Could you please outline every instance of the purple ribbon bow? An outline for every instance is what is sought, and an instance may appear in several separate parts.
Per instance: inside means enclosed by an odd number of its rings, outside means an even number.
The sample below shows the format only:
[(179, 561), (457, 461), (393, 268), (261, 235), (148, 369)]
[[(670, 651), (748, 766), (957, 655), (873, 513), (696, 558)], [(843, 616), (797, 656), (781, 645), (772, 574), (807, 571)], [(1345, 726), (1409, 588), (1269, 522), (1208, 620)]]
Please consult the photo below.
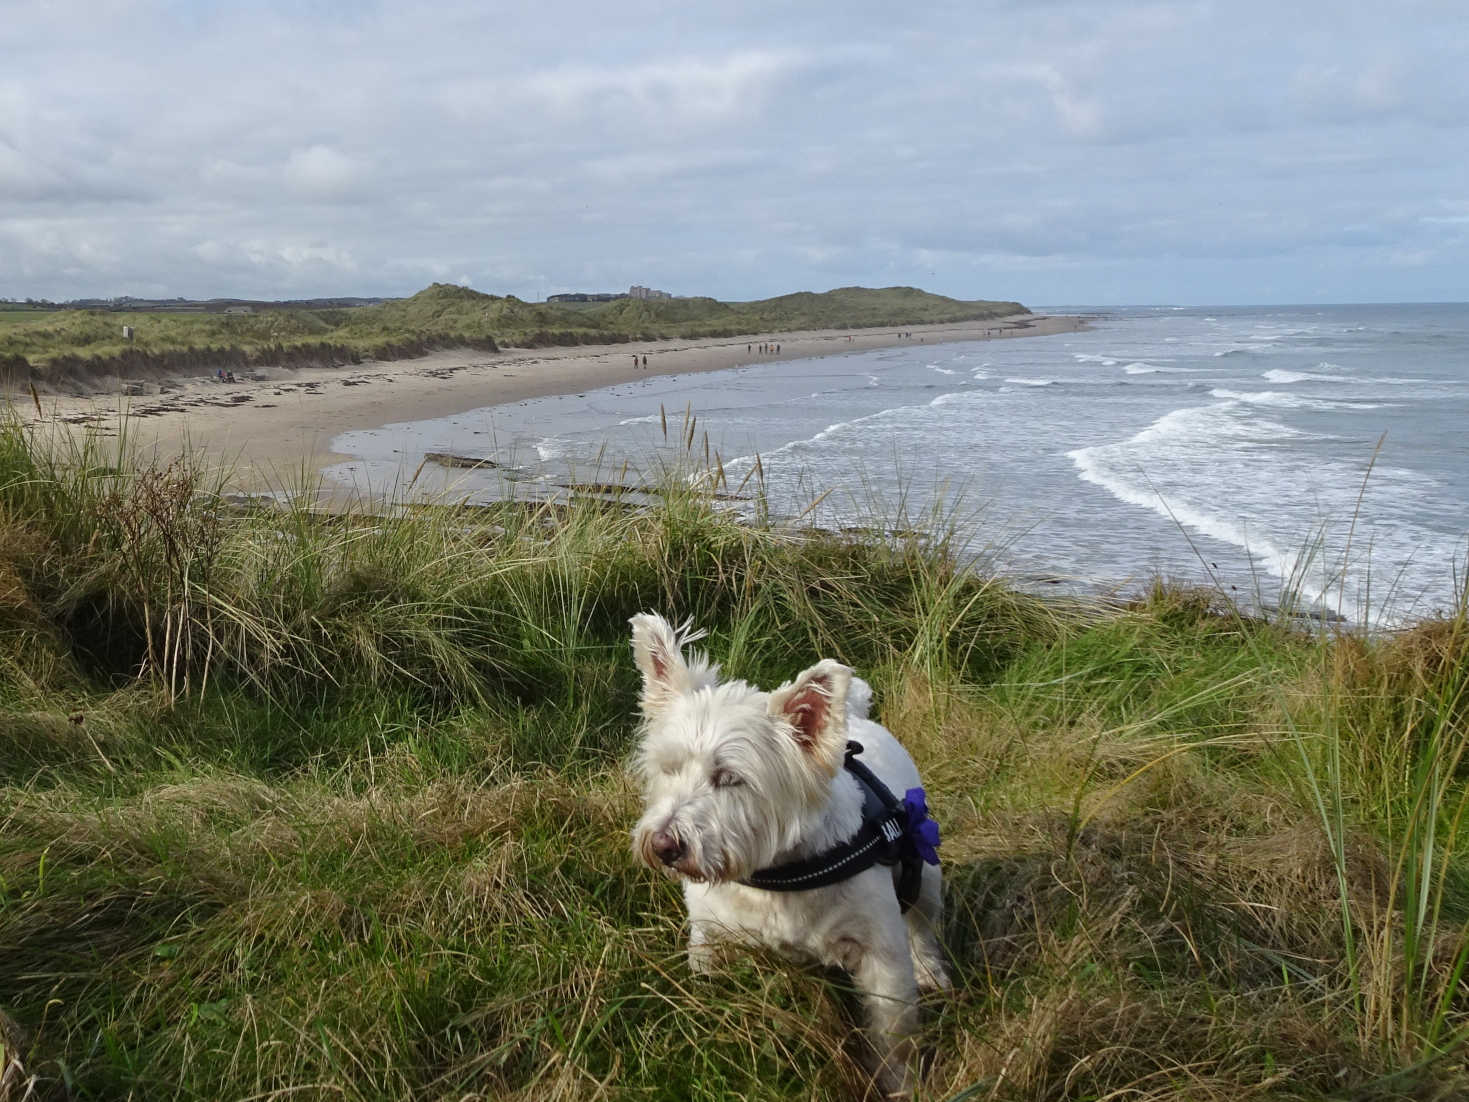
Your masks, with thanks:
[(937, 823), (929, 817), (925, 793), (922, 787), (913, 787), (906, 792), (903, 803), (907, 818), (906, 839), (920, 858), (928, 864), (937, 866), (939, 862), (937, 848), (940, 843), (940, 831)]

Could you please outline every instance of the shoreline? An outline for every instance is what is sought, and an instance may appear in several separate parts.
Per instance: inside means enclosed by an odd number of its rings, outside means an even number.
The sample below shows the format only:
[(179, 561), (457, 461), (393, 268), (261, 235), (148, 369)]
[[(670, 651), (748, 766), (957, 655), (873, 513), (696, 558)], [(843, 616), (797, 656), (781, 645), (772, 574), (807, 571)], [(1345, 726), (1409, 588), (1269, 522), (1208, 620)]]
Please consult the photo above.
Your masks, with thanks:
[[(26, 392), (5, 396), (13, 411), (27, 424), (56, 427), (78, 440), (117, 438), (124, 416), (129, 442), (161, 465), (187, 451), (225, 469), (227, 488), (251, 493), (297, 487), (329, 465), (354, 458), (330, 450), (330, 442), (341, 433), (399, 422), (424, 420), (555, 395), (569, 395), (652, 377), (711, 372), (770, 362), (815, 358), (913, 343), (946, 343), (1040, 336), (1084, 330), (1087, 320), (1074, 316), (1014, 315), (1004, 318), (876, 330), (811, 330), (736, 338), (707, 338), (533, 349), (508, 348), (496, 353), (454, 348), (407, 360), (375, 361), (342, 367), (266, 368), (234, 383), (198, 376), (176, 380), (156, 394), (73, 397), (42, 395), (38, 406)], [(761, 344), (773, 344), (780, 352), (760, 353)]]

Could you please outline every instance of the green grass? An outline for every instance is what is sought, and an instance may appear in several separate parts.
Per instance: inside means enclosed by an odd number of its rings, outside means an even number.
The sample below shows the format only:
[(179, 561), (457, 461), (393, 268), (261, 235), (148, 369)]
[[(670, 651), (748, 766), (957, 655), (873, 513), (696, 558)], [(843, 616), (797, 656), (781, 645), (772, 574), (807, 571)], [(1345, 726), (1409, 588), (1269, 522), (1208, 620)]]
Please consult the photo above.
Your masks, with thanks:
[(801, 293), (763, 300), (725, 303), (709, 298), (642, 300), (626, 299), (603, 303), (571, 304), (532, 304), (510, 297), (489, 296), (465, 288), (436, 284), (411, 298), (354, 311), (345, 329), (352, 333), (456, 331), (506, 338), (503, 343), (547, 344), (670, 337), (730, 336), (820, 328), (856, 328), (979, 320), (1027, 312), (1019, 303), (957, 300), (906, 287), (875, 288), (842, 288), (819, 294)]
[(690, 976), (681, 956), (681, 903), (674, 887), (633, 863), (627, 840), (639, 800), (622, 768), (633, 741), (637, 685), (625, 620), (643, 609), (696, 618), (728, 673), (771, 687), (824, 654), (853, 664), (875, 685), (878, 714), (914, 752), (945, 836), (946, 940), (959, 986), (924, 1010), (925, 1099), (1463, 1098), (1469, 997), (1463, 977), (1469, 874), (1461, 833), (1466, 794), (1465, 618), (1461, 615), (1386, 637), (1316, 634), (1238, 616), (1207, 595), (1160, 587), (1118, 610), (1042, 601), (957, 569), (939, 541), (880, 542), (735, 525), (692, 491), (636, 513), (590, 503), (566, 512), (502, 510), (494, 525), (448, 510), (398, 518), (228, 511), (189, 462), (147, 469), (95, 450), (56, 452), (10, 420), (0, 430), (0, 1098), (847, 1099), (863, 1082), (853, 1000), (842, 979), (755, 953), (710, 979)]
[[(534, 346), (594, 344), (679, 337), (737, 336), (815, 328), (854, 328), (977, 320), (1026, 312), (1018, 303), (958, 301), (909, 288), (844, 288), (821, 294), (806, 293), (747, 303), (723, 303), (706, 298), (643, 301), (623, 300), (602, 304), (537, 304), (437, 283), (410, 298), (354, 309), (272, 310), (243, 315), (87, 311), (19, 312), (0, 329), (0, 374), (60, 383), (69, 374), (136, 375), (150, 371), (238, 367), (267, 362), (336, 362), (419, 354), (432, 348), (465, 345), (493, 349), (499, 345)], [(132, 343), (122, 338), (124, 324), (134, 329)]]
[[(63, 310), (18, 317), (0, 331), (0, 363), (24, 363), (53, 370), (74, 367), (110, 368), (125, 372), (131, 359), (135, 368), (158, 363), (162, 358), (188, 356), (202, 364), (211, 356), (237, 367), (241, 354), (332, 346), (342, 311), (281, 310), (242, 315), (175, 313), (127, 313), (96, 310)], [(123, 326), (134, 329), (133, 342), (123, 339)]]

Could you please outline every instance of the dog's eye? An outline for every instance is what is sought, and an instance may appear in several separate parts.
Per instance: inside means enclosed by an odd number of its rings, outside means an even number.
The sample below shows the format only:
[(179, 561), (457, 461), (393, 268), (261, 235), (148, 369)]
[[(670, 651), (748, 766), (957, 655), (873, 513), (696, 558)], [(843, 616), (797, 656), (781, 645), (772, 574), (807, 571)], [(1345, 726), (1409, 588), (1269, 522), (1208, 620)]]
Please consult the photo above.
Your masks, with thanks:
[(734, 787), (744, 784), (743, 779), (729, 770), (722, 769), (715, 772), (710, 780), (714, 788), (727, 788)]

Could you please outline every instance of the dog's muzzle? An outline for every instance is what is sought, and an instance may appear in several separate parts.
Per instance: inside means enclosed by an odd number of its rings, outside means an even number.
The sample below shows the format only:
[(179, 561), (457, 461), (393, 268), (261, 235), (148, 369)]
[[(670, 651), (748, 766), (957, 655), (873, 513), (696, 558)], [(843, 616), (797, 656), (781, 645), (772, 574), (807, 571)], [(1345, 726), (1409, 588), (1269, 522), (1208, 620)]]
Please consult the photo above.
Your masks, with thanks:
[(645, 864), (655, 869), (660, 868), (669, 873), (697, 882), (705, 882), (710, 879), (708, 871), (700, 867), (688, 845), (674, 830), (665, 828), (642, 835), (637, 848)]
[(675, 867), (687, 854), (687, 848), (681, 840), (674, 834), (668, 831), (657, 831), (649, 838), (649, 847), (654, 856), (666, 867)]

